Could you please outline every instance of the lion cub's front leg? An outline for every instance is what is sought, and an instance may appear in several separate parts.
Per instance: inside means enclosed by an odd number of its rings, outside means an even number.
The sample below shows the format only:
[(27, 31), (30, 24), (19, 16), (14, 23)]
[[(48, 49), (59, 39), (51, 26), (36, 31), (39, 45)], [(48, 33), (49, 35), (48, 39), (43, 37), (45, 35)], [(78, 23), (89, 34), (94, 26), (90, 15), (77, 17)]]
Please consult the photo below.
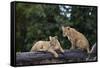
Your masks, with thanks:
[(73, 41), (71, 41), (71, 48), (69, 49), (75, 49), (75, 42)]
[(48, 52), (52, 53), (54, 56), (55, 57), (57, 58), (58, 56), (57, 52), (52, 49), (49, 49)]
[(64, 53), (64, 51), (61, 46), (59, 50), (62, 52), (60, 53)]
[(38, 49), (38, 51), (46, 51), (48, 49)]

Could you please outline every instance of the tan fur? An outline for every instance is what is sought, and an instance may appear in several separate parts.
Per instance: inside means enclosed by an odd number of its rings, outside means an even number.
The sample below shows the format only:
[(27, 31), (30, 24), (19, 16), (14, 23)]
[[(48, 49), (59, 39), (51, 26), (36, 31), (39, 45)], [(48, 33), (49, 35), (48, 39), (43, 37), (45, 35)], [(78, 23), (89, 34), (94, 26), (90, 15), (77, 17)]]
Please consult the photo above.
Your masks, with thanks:
[(73, 28), (69, 27), (70, 26), (66, 27), (62, 26), (63, 36), (66, 37), (67, 36), (70, 41), (72, 45), (71, 44), (71, 49), (74, 49), (75, 47), (79, 48), (83, 50), (87, 50), (88, 54), (89, 52), (89, 43), (85, 36), (84, 35)]
[(64, 51), (61, 46), (59, 42), (56, 37), (57, 36), (53, 37), (49, 36), (51, 37), (49, 37), (50, 41), (39, 41), (35, 43), (31, 49), (31, 51), (46, 51), (51, 53), (55, 56), (53, 57), (58, 57), (58, 55), (56, 51), (57, 50), (58, 50), (63, 53)]

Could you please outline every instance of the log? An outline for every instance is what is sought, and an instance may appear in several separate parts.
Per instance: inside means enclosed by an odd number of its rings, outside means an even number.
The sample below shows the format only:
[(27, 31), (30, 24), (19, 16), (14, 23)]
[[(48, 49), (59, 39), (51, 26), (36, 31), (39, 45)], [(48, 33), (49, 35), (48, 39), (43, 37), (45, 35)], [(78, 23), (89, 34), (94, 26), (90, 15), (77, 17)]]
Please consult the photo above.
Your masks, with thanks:
[(88, 57), (88, 60), (86, 61), (90, 61), (97, 60), (97, 44), (95, 43), (92, 47), (90, 51), (90, 53)]
[(92, 47), (91, 51), (90, 49), (91, 54), (96, 54), (97, 52), (97, 47), (96, 42)]
[(26, 62), (26, 63), (29, 62), (27, 63), (33, 62), (37, 62), (38, 64), (38, 60), (40, 62), (43, 60), (47, 60), (45, 59), (51, 60), (52, 59), (61, 60), (65, 59), (66, 60), (71, 59), (75, 60), (80, 59), (85, 59), (87, 56), (88, 55), (84, 52), (78, 49), (76, 50), (65, 50), (65, 52), (63, 54), (59, 53), (59, 57), (58, 58), (54, 58), (54, 57), (51, 53), (47, 52), (21, 52), (23, 53), (19, 52), (21, 53), (16, 53), (16, 62), (17, 64), (21, 63), (22, 64)]
[[(16, 64), (19, 65), (26, 65), (37, 64), (52, 63), (46, 60), (52, 61), (53, 64), (54, 63), (60, 63), (64, 62), (62, 63), (69, 62), (73, 62), (80, 61), (78, 62), (82, 61), (86, 61), (86, 58), (89, 56), (90, 59), (90, 56), (85, 52), (79, 49), (74, 49), (70, 50), (65, 50), (65, 52), (63, 53), (59, 53), (59, 57), (57, 58), (54, 57), (51, 53), (47, 52), (20, 52), (16, 53)], [(93, 45), (92, 50), (91, 48), (91, 53), (92, 51), (95, 56), (97, 55), (95, 55), (96, 51), (95, 53), (96, 49), (96, 45)], [(53, 59), (54, 61), (51, 60)]]

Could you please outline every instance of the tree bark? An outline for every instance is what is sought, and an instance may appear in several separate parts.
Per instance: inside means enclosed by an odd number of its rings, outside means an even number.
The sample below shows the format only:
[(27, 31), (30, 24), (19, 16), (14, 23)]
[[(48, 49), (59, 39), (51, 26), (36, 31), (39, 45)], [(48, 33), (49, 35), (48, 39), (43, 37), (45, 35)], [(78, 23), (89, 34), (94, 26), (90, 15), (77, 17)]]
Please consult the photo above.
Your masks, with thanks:
[[(79, 49), (65, 50), (65, 52), (63, 53), (59, 53), (59, 57), (57, 58), (54, 57), (51, 53), (47, 52), (24, 52), (20, 53), (22, 52), (16, 53), (16, 64), (19, 65), (30, 65), (33, 64), (31, 65), (38, 64), (53, 63), (59, 63), (72, 62), (76, 62), (80, 61), (78, 62), (85, 61), (86, 61), (86, 57), (87, 59), (89, 55), (89, 59), (90, 57), (93, 56), (91, 57), (96, 57), (96, 44), (94, 44), (91, 50), (91, 54), (90, 55), (83, 51)], [(88, 61), (90, 60), (88, 59)]]

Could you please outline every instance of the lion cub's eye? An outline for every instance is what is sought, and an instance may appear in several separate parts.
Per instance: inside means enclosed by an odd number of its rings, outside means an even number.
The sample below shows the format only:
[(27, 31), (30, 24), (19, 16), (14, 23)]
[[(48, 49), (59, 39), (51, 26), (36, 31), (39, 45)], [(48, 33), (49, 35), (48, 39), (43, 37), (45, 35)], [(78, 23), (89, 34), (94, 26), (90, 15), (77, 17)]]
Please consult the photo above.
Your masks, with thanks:
[(70, 30), (69, 26), (68, 28), (67, 26), (67, 30)]

